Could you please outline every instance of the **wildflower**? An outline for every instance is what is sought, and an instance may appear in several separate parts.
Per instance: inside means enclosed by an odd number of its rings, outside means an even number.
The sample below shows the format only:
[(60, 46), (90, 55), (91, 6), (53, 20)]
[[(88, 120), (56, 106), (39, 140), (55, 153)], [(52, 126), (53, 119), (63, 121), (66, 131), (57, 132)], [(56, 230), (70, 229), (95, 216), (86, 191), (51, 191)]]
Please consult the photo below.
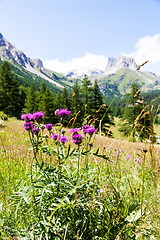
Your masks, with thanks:
[(74, 134), (80, 131), (78, 128), (72, 128), (74, 129), (70, 129), (70, 133), (73, 133)]
[(41, 122), (44, 117), (44, 113), (41, 111), (39, 112), (35, 112), (33, 113), (33, 117), (38, 123)]
[(26, 121), (27, 122), (34, 120), (33, 115), (31, 113), (28, 113), (21, 115), (21, 119)]
[(80, 145), (82, 142), (82, 135), (81, 135), (77, 133), (75, 134), (73, 134), (72, 137), (73, 143), (77, 144), (75, 145)]
[(25, 122), (23, 128), (28, 131), (31, 131), (33, 127), (33, 123), (31, 122)]
[(92, 126), (85, 125), (87, 126), (82, 126), (82, 129), (85, 135), (86, 134), (92, 135), (94, 135), (92, 134), (97, 132), (97, 129), (96, 129)]
[(49, 124), (46, 124), (46, 129), (49, 131), (51, 131), (53, 126), (51, 123), (47, 123)]
[(126, 153), (125, 152), (122, 148), (121, 151), (122, 153)]
[(66, 107), (66, 109), (60, 109), (62, 108), (58, 109), (55, 111), (55, 115), (60, 116), (58, 117), (63, 118), (70, 115), (71, 113), (71, 111), (68, 111)]
[(40, 131), (38, 127), (34, 126), (32, 129), (32, 133), (36, 135), (38, 135), (39, 131)]
[(57, 141), (58, 141), (59, 135), (54, 133), (53, 133), (50, 137)]
[(65, 136), (61, 136), (60, 138), (60, 142), (64, 144), (64, 143), (68, 141), (68, 138)]
[(87, 129), (91, 126), (88, 125), (84, 125), (86, 126), (82, 126), (83, 133), (86, 134), (87, 133)]
[(128, 159), (132, 158), (131, 157), (130, 153), (129, 155), (128, 153), (126, 157), (128, 158), (126, 159)]

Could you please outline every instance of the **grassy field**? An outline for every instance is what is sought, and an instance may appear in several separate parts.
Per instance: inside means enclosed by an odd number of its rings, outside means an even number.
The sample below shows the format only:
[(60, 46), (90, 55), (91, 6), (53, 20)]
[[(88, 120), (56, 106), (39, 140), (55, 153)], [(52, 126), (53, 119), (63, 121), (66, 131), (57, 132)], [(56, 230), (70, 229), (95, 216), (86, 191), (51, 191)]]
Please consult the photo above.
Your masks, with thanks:
[[(33, 196), (39, 196), (43, 193), (38, 191), (37, 185), (33, 195), (24, 195), (28, 199), (19, 202), (15, 196), (22, 192), (22, 188), (30, 188), (29, 182), (32, 163), (34, 156), (28, 134), (23, 128), (24, 122), (13, 118), (0, 123), (0, 205), (0, 239), (85, 239), (116, 239), (160, 239), (160, 203), (159, 199), (160, 159), (160, 145), (138, 142), (129, 142), (120, 135), (117, 129), (118, 123), (118, 119), (116, 119), (116, 126), (112, 129), (114, 138), (110, 138), (101, 136), (97, 133), (91, 138), (92, 148), (87, 145), (90, 151), (83, 151), (83, 147), (79, 148), (81, 156), (77, 150), (77, 155), (68, 154), (62, 164), (62, 166), (65, 170), (60, 169), (60, 174), (70, 176), (64, 179), (70, 179), (67, 195), (63, 195), (63, 204), (58, 205), (57, 198), (50, 189), (48, 183), (45, 197), (41, 203), (37, 202), (37, 206), (34, 205)], [(53, 151), (52, 158), (44, 153), (37, 155), (39, 163), (43, 157), (44, 162), (52, 163), (55, 168), (60, 166), (55, 154), (57, 149), (59, 156), (62, 150), (52, 143), (52, 139), (48, 138), (48, 143), (52, 146), (50, 151)], [(83, 228), (77, 219), (75, 221), (75, 206), (83, 205), (85, 212), (83, 216), (88, 216), (91, 218), (87, 224), (88, 218), (85, 219), (82, 225), (87, 227)], [(49, 225), (45, 224), (45, 229), (36, 222), (43, 222), (44, 217), (53, 230), (55, 226), (55, 220), (61, 222), (61, 230), (55, 229), (56, 235), (52, 235)], [(65, 134), (69, 140), (65, 145), (63, 159), (69, 151), (69, 144), (72, 150), (75, 146), (71, 141), (71, 134), (67, 128)], [(44, 174), (43, 165), (39, 172), (32, 173), (36, 181)], [(70, 219), (66, 215), (70, 214), (75, 224), (70, 224)], [(79, 184), (89, 187), (85, 190), (82, 190)], [(156, 126), (155, 130), (158, 135), (160, 126)], [(36, 232), (35, 228), (40, 229), (41, 234)], [(82, 208), (80, 212), (76, 213), (76, 219), (82, 211)], [(74, 186), (77, 192), (73, 194)], [(130, 210), (135, 207), (133, 214)], [(33, 214), (38, 211), (38, 216)], [(63, 222), (58, 213), (63, 217)], [(51, 195), (52, 200), (47, 197)], [(43, 185), (45, 180), (43, 175)], [(61, 185), (57, 185), (59, 190)], [(54, 202), (57, 204), (55, 209)], [(64, 202), (68, 201), (67, 206)], [(96, 153), (98, 147), (100, 150)], [(101, 223), (98, 222), (100, 217)], [(63, 228), (62, 222), (65, 223)]]

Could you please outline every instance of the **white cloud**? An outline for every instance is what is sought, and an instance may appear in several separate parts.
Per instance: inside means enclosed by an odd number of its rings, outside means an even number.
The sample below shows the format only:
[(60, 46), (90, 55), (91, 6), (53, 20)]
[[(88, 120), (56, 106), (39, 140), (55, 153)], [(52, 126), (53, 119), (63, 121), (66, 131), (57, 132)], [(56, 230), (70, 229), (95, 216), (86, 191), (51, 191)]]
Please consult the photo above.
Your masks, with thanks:
[(107, 57), (106, 59), (103, 55), (99, 55), (88, 53), (86, 53), (83, 57), (75, 58), (72, 59), (68, 61), (64, 62), (59, 61), (58, 59), (48, 60), (43, 61), (44, 67), (48, 69), (62, 73), (67, 73), (65, 72), (71, 71), (75, 69), (83, 69), (92, 68), (90, 69), (96, 68), (102, 70), (104, 70), (106, 66), (107, 62)]
[(156, 73), (160, 73), (160, 34), (157, 34), (153, 36), (146, 36), (139, 39), (135, 45), (135, 51), (129, 54), (126, 55), (132, 57), (133, 57), (138, 65), (144, 62), (145, 61), (149, 60), (149, 62), (144, 66), (142, 70), (146, 70), (155, 72)]
[[(146, 36), (139, 39), (135, 45), (135, 51), (131, 53), (127, 54), (121, 54), (129, 57), (133, 57), (138, 65), (148, 60), (150, 61), (140, 69), (143, 71), (151, 71), (155, 73), (160, 75), (160, 33), (159, 33), (152, 36)], [(61, 73), (66, 73), (73, 70), (89, 69), (93, 69), (96, 68), (100, 70), (104, 70), (106, 66), (108, 58), (107, 58), (102, 55), (93, 54), (89, 53), (86, 53), (83, 57), (75, 58), (72, 59), (67, 61), (61, 61), (57, 59), (43, 61), (44, 67), (51, 70)]]

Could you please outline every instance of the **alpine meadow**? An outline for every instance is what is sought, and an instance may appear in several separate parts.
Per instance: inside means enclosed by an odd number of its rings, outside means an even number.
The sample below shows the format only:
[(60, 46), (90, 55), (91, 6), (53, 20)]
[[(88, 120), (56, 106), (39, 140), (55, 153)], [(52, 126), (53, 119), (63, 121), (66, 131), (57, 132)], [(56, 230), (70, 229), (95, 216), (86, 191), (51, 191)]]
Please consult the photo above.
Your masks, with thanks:
[(65, 75), (45, 69), (41, 60), (28, 58), (23, 52), (18, 50), (0, 34), (0, 170), (0, 239), (45, 240), (143, 240), (160, 239), (160, 187), (159, 183), (160, 177), (160, 117), (159, 113), (160, 107), (160, 77), (155, 74), (147, 72), (142, 72), (140, 68), (147, 62), (138, 66), (132, 58), (121, 56), (117, 58), (110, 58), (104, 72), (95, 72), (74, 77), (74, 72)]

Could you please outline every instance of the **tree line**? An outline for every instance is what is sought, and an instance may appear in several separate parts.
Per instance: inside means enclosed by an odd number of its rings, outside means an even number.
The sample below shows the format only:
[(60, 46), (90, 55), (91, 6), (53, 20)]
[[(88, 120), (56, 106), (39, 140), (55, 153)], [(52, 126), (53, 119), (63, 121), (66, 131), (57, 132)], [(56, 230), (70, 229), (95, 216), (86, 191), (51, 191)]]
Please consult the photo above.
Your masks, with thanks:
[[(0, 111), (2, 111), (9, 116), (20, 118), (22, 113), (32, 113), (38, 111), (43, 111), (45, 114), (45, 123), (57, 123), (58, 119), (55, 115), (55, 111), (59, 108), (68, 108), (72, 113), (70, 117), (70, 126), (79, 127), (84, 123), (87, 124), (92, 124), (97, 128), (100, 126), (105, 133), (111, 136), (112, 132), (109, 130), (114, 123), (113, 116), (117, 116), (123, 121), (119, 130), (124, 134), (129, 135), (134, 131), (133, 138), (137, 132), (143, 138), (148, 138), (151, 131), (151, 114), (151, 109), (147, 108), (143, 110), (145, 106), (144, 99), (139, 95), (141, 94), (136, 95), (139, 90), (139, 87), (137, 83), (132, 84), (130, 93), (126, 94), (124, 98), (115, 100), (112, 104), (112, 107), (107, 105), (102, 95), (98, 85), (98, 81), (95, 79), (93, 85), (87, 75), (85, 75), (80, 85), (77, 80), (73, 86), (72, 91), (68, 91), (65, 87), (57, 93), (51, 91), (43, 81), (40, 86), (41, 87), (35, 89), (33, 86), (28, 87), (20, 86), (8, 62), (4, 61), (1, 66), (0, 71)], [(147, 93), (144, 98), (148, 100), (151, 93)], [(155, 95), (159, 101), (159, 92), (156, 92)], [(140, 118), (135, 125), (135, 121), (140, 114)], [(63, 124), (67, 126), (68, 122), (64, 120)], [(158, 101), (154, 101), (158, 104)], [(154, 115), (153, 110), (152, 115)]]
[[(0, 73), (0, 111), (4, 111), (7, 115), (11, 117), (15, 117), (20, 118), (21, 113), (26, 113), (38, 111), (43, 111), (45, 114), (45, 123), (56, 123), (57, 121), (55, 114), (56, 109), (61, 108), (68, 108), (72, 112), (70, 121), (71, 121), (70, 125), (79, 126), (85, 121), (85, 124), (93, 124), (98, 127), (101, 119), (103, 119), (102, 127), (106, 130), (110, 128), (110, 125), (113, 125), (113, 121), (110, 109), (104, 104), (104, 100), (99, 88), (97, 79), (92, 84), (87, 75), (85, 75), (80, 85), (77, 80), (75, 83), (72, 92), (67, 90), (64, 86), (63, 90), (56, 93), (51, 92), (43, 81), (38, 89), (36, 89), (32, 86), (27, 88), (25, 88), (19, 85), (17, 80), (11, 69), (9, 62), (4, 61), (1, 66)], [(64, 121), (64, 124), (67, 125), (67, 122)]]

